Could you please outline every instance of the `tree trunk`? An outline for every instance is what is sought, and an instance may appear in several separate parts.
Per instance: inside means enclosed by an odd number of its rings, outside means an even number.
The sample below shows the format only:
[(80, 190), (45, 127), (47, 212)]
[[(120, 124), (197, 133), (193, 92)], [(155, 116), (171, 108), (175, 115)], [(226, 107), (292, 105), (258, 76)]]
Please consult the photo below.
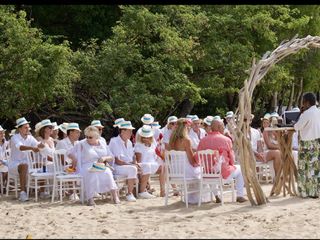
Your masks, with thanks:
[(294, 95), (294, 93), (295, 85), (293, 81), (290, 93), (290, 97), (289, 102), (287, 106), (286, 110), (291, 110), (292, 108), (293, 101)]
[(191, 99), (185, 99), (181, 104), (180, 112), (179, 117), (184, 117), (189, 114), (190, 114), (194, 106), (194, 104), (189, 100)]
[(273, 95), (271, 109), (272, 112), (274, 112), (278, 109), (276, 109), (278, 105), (278, 93), (276, 90)]

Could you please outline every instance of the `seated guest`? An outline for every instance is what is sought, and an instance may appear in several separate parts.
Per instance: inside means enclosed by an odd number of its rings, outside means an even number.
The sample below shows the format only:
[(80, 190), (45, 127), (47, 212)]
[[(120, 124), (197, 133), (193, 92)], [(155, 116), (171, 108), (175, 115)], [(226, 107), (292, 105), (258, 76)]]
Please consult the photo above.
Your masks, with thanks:
[(160, 160), (156, 154), (156, 146), (153, 140), (154, 131), (151, 127), (147, 125), (143, 125), (143, 127), (138, 130), (137, 135), (137, 140), (136, 144), (134, 148), (137, 163), (141, 166), (141, 171), (139, 197), (144, 198), (153, 198), (154, 196), (148, 193), (146, 189), (149, 178), (151, 174), (160, 173), (160, 196), (164, 196), (164, 185), (165, 181), (164, 176), (162, 169), (162, 160)]
[[(265, 128), (270, 127), (270, 114), (265, 114), (265, 115), (262, 120), (262, 128), (261, 126), (262, 131), (264, 147), (264, 151), (259, 153), (255, 153), (255, 155), (258, 161), (266, 162), (271, 161), (273, 161), (273, 165), (276, 177), (279, 173), (282, 162), (282, 159), (280, 149), (278, 143), (276, 139), (276, 136), (274, 131), (264, 131)], [(252, 143), (255, 144), (257, 143)]]
[(223, 135), (224, 128), (224, 124), (222, 120), (214, 119), (211, 126), (212, 130), (209, 134), (200, 141), (197, 151), (210, 149), (217, 150), (222, 153), (223, 157), (224, 157), (224, 161), (221, 166), (222, 177), (227, 181), (231, 181), (234, 177), (236, 181), (237, 198), (237, 202), (241, 203), (247, 201), (243, 196), (244, 180), (241, 171), (240, 165), (234, 165), (234, 153), (232, 147), (232, 143), (231, 139)]
[(57, 122), (52, 122), (53, 130), (52, 129), (52, 134), (50, 135), (52, 138), (54, 142), (55, 145), (55, 147), (59, 139), (57, 138), (59, 138), (58, 134), (59, 132), (59, 128), (57, 124)]
[[(169, 146), (169, 150), (182, 151), (186, 153), (186, 158), (185, 173), (186, 178), (200, 179), (201, 175), (201, 169), (194, 156), (194, 152), (192, 148), (192, 143), (188, 133), (188, 125), (191, 124), (189, 120), (185, 118), (182, 118), (177, 121), (177, 127), (173, 132), (170, 139)], [(194, 204), (199, 202), (199, 193), (190, 193), (188, 196), (188, 203)], [(201, 201), (204, 202), (210, 202), (210, 194), (208, 191), (207, 194), (203, 194)]]
[(104, 126), (101, 124), (100, 120), (94, 120), (91, 122), (91, 126), (93, 126), (97, 128), (100, 134), (100, 140), (104, 142), (106, 146), (107, 144), (105, 138), (103, 137), (102, 136)]
[[(113, 174), (110, 168), (105, 166), (103, 162), (106, 161), (112, 161), (113, 157), (106, 144), (100, 139), (100, 135), (99, 131), (96, 127), (90, 126), (83, 130), (86, 138), (80, 141), (74, 146), (69, 155), (77, 164), (77, 168), (80, 170), (80, 174), (83, 176), (83, 180), (85, 192), (85, 196), (88, 202), (89, 207), (95, 205), (94, 199), (95, 193), (105, 193), (111, 191), (112, 197), (115, 203), (120, 203), (120, 201), (116, 190), (118, 189), (113, 177)], [(95, 163), (103, 163), (99, 165)]]
[(28, 159), (26, 151), (30, 150), (34, 152), (39, 152), (40, 149), (44, 147), (44, 145), (36, 140), (30, 133), (29, 127), (29, 123), (24, 117), (16, 120), (16, 127), (19, 133), (12, 136), (10, 146), (11, 144), (11, 159), (8, 164), (9, 172), (15, 175), (18, 175), (20, 179), (20, 188), (21, 190), (19, 200), (23, 202), (29, 200), (26, 192), (26, 186), (28, 171)]
[(176, 116), (171, 116), (167, 119), (167, 123), (165, 127), (163, 128), (162, 129), (163, 138), (163, 142), (165, 146), (165, 149), (168, 149), (169, 145), (169, 143), (172, 132), (176, 127), (176, 126), (178, 119)]
[(55, 149), (55, 146), (53, 138), (51, 136), (53, 128), (53, 126), (50, 120), (48, 119), (44, 119), (46, 120), (43, 120), (37, 124), (36, 123), (36, 128), (35, 130), (36, 134), (36, 138), (39, 142), (43, 143), (45, 147), (40, 151), (41, 153), (45, 158), (46, 156), (49, 161), (51, 161), (53, 160), (53, 153)]
[(118, 136), (111, 139), (109, 145), (110, 150), (115, 158), (114, 165), (115, 171), (113, 172), (117, 175), (121, 175), (126, 177), (127, 179), (128, 188), (127, 201), (137, 201), (133, 194), (133, 189), (137, 178), (138, 168), (139, 167), (134, 161), (134, 151), (132, 143), (130, 140), (132, 133), (133, 128), (130, 121), (125, 121), (119, 124), (120, 132)]
[(192, 121), (191, 128), (189, 132), (189, 136), (191, 140), (192, 144), (192, 147), (193, 151), (196, 151), (199, 143), (202, 138), (205, 137), (206, 133), (206, 132), (203, 128), (199, 127), (201, 126), (201, 122), (198, 116), (196, 115), (192, 115), (191, 120)]
[(59, 129), (58, 134), (58, 140), (61, 140), (67, 137), (67, 129), (68, 123), (64, 123), (66, 122), (63, 123), (58, 126), (58, 131)]
[(206, 116), (208, 117), (204, 118), (203, 123), (203, 127), (206, 132), (207, 135), (210, 131), (211, 133), (211, 123), (213, 119), (213, 116)]
[(8, 173), (8, 166), (7, 168), (8, 161), (6, 152), (8, 151), (9, 147), (9, 143), (5, 138), (5, 133), (6, 129), (3, 129), (1, 125), (0, 126), (0, 172), (2, 172), (3, 182), (4, 186), (6, 186), (7, 177)]

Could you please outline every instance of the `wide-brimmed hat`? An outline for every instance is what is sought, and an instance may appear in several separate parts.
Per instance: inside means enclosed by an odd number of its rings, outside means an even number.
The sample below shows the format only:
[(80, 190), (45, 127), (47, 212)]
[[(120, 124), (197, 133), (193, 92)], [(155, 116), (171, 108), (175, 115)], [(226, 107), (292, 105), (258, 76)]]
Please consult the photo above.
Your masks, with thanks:
[(150, 124), (154, 121), (154, 117), (150, 114), (144, 114), (144, 115), (141, 119), (141, 121), (145, 124)]
[(57, 123), (58, 122), (52, 122), (53, 130), (58, 130), (59, 129)]
[(179, 119), (175, 116), (170, 116), (169, 118), (168, 116), (167, 123), (171, 123), (179, 121), (177, 120)]
[(67, 127), (67, 131), (70, 130), (77, 130), (81, 132), (81, 128), (80, 130), (79, 125), (78, 123), (69, 123)]
[(68, 123), (65, 122), (59, 125), (58, 124), (58, 128), (64, 133), (67, 134), (67, 131)]
[(147, 125), (143, 125), (138, 131), (138, 133), (141, 137), (145, 137), (148, 138), (153, 136), (154, 134), (154, 132), (151, 126)]
[(120, 123), (124, 122), (126, 120), (123, 118), (119, 118), (115, 120), (114, 123), (113, 127), (119, 127)]
[(31, 123), (29, 122), (23, 117), (16, 120), (16, 126), (15, 127), (17, 128), (23, 125)]
[(157, 129), (161, 128), (161, 126), (158, 121), (156, 121), (152, 123), (149, 125), (153, 128), (157, 128)]
[(0, 131), (4, 131), (2, 132), (6, 131), (6, 129), (2, 129), (4, 128), (0, 125)]
[(49, 120), (51, 119), (46, 119), (44, 120), (40, 121), (42, 122), (37, 123), (35, 127), (35, 131), (37, 132), (42, 128), (48, 126), (53, 126), (51, 121)]
[(121, 122), (119, 125), (119, 128), (122, 129), (136, 129), (132, 126), (131, 121), (123, 121), (125, 122)]
[(233, 111), (228, 111), (225, 116), (225, 118), (232, 118), (234, 115)]
[(101, 127), (103, 128), (105, 127), (101, 124), (100, 120), (94, 120), (91, 122), (91, 126), (97, 127)]
[(266, 113), (263, 117), (262, 119), (261, 117), (261, 121), (266, 120), (268, 120), (269, 122), (270, 118), (270, 113)]
[(214, 117), (212, 116), (206, 116), (208, 117), (204, 118), (203, 122), (207, 125), (210, 126)]
[(104, 172), (106, 169), (106, 165), (104, 163), (96, 162), (88, 169), (90, 172)]

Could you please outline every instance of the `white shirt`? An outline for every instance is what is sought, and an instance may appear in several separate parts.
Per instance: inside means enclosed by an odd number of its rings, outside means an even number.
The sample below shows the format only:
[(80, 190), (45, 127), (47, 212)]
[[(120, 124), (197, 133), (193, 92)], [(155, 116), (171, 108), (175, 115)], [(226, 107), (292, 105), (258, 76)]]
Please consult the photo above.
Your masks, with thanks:
[(11, 141), (11, 159), (12, 161), (16, 161), (27, 162), (27, 152), (25, 151), (20, 151), (20, 146), (26, 146), (37, 147), (38, 144), (41, 144), (31, 135), (27, 135), (26, 139), (23, 138), (20, 133), (13, 135), (10, 141)]
[(315, 105), (306, 110), (301, 114), (299, 119), (297, 123), (295, 125), (294, 123), (294, 128), (296, 131), (300, 131), (300, 136), (302, 141), (307, 141), (314, 140), (320, 138), (320, 111)]
[(142, 143), (136, 143), (135, 148), (134, 146), (134, 151), (137, 153), (141, 153), (141, 163), (149, 163), (156, 162), (157, 156), (155, 152), (156, 146), (153, 144), (149, 147)]
[(172, 132), (172, 130), (170, 129), (165, 128), (167, 129), (163, 131), (163, 143), (165, 143), (169, 144), (170, 139)]
[(125, 143), (120, 136), (115, 137), (111, 139), (109, 144), (109, 148), (114, 157), (116, 157), (121, 160), (127, 163), (129, 163), (133, 162), (134, 152), (133, 146), (131, 141), (129, 140), (127, 140), (127, 146), (125, 146)]
[(64, 149), (66, 150), (66, 154), (69, 155), (71, 151), (71, 149), (80, 141), (75, 141), (73, 145), (69, 138), (70, 137), (67, 137), (59, 141), (58, 142), (56, 148), (56, 150)]
[(250, 127), (251, 137), (251, 142), (252, 150), (254, 151), (258, 151), (257, 147), (257, 143), (261, 138), (261, 136), (260, 131), (254, 128)]
[(198, 134), (191, 128), (189, 132), (189, 136), (191, 140), (192, 146), (193, 149), (197, 149), (197, 148), (199, 144), (200, 140), (206, 136), (206, 131), (204, 129), (200, 128), (200, 133), (198, 137)]
[(8, 148), (9, 142), (4, 139), (4, 143), (1, 145), (0, 146), (0, 160), (2, 160), (6, 158), (5, 153), (6, 155), (6, 149)]

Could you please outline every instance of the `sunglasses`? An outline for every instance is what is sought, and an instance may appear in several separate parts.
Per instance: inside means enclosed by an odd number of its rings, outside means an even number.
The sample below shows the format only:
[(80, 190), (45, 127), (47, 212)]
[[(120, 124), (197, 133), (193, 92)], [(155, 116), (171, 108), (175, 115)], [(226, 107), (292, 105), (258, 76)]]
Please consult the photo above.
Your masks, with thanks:
[(93, 139), (95, 137), (91, 136), (86, 136), (87, 139)]

